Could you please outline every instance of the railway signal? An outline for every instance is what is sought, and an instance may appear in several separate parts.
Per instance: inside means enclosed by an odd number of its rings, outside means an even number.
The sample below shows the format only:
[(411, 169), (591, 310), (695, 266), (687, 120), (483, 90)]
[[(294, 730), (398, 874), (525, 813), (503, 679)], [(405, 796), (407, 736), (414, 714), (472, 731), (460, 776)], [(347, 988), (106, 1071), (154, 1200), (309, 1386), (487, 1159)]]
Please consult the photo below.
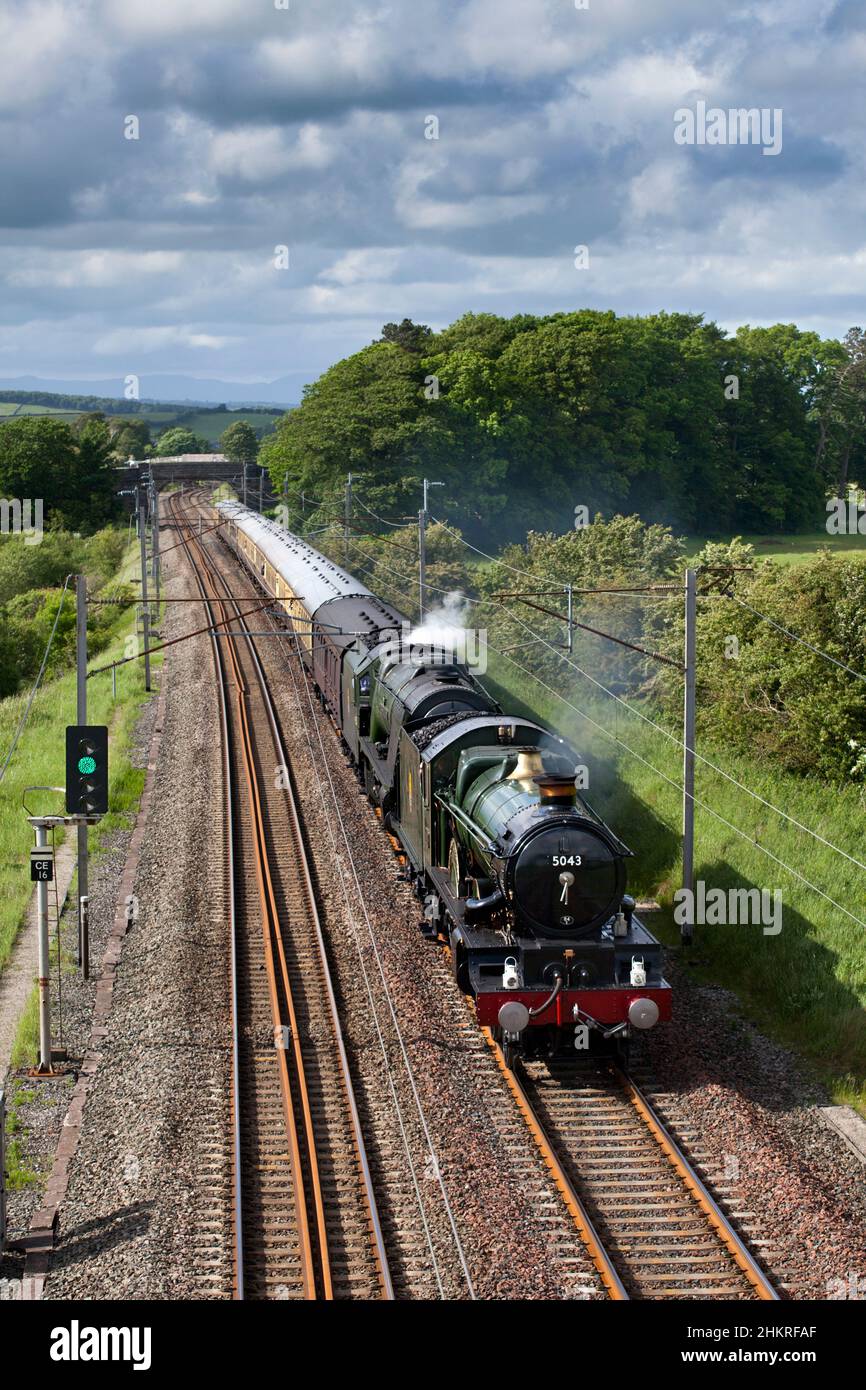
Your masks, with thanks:
[(75, 725), (66, 727), (66, 810), (69, 815), (91, 816), (105, 814), (108, 810), (108, 726)]

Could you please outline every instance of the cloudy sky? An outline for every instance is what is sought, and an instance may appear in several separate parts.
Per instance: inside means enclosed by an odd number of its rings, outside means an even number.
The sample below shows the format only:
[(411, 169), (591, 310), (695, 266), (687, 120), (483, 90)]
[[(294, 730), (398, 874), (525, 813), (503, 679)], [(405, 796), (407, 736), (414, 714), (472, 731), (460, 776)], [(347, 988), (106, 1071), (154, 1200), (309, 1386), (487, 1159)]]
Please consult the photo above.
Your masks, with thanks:
[[(866, 319), (866, 4), (861, 0), (593, 0), (580, 10), (569, 0), (0, 0), (0, 376), (120, 378), (166, 372), (237, 381), (286, 379), (290, 400), (328, 364), (377, 336), (384, 321), (406, 316), (441, 327), (465, 311), (546, 312), (592, 306), (630, 312), (698, 310), (728, 326), (785, 320), (832, 335)], [(677, 145), (673, 112), (703, 101), (712, 106), (782, 109), (783, 151), (767, 157), (758, 145)], [(575, 246), (589, 246), (589, 268), (575, 268)], [(288, 246), (288, 269), (274, 263), (279, 246)]]

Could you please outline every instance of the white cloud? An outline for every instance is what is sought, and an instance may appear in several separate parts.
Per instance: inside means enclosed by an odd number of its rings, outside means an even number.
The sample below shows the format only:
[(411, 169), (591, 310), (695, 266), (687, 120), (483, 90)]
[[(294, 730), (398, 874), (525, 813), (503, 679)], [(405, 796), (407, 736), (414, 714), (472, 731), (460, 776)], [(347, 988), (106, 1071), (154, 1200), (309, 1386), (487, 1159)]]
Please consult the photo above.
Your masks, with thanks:
[(631, 211), (641, 221), (661, 218), (670, 223), (682, 217), (686, 210), (685, 201), (695, 196), (694, 189), (690, 176), (691, 168), (686, 160), (676, 155), (672, 155), (649, 164), (631, 180), (628, 191)]
[(217, 194), (206, 194), (199, 190), (187, 190), (178, 195), (178, 200), (183, 203), (193, 206), (198, 207), (211, 205), (217, 203), (219, 199)]
[(139, 276), (165, 276), (181, 271), (186, 258), (183, 252), (98, 250), (94, 251), (33, 254), (27, 257), (27, 263), (7, 274), (6, 282), (13, 287), (94, 288), (107, 288), (130, 284)]
[(319, 279), (331, 281), (344, 286), (372, 280), (378, 282), (390, 279), (401, 258), (402, 252), (397, 249), (366, 248), (348, 252), (319, 274)]
[(334, 146), (319, 125), (308, 123), (302, 126), (295, 137), (280, 127), (245, 127), (218, 133), (211, 139), (210, 162), (213, 171), (219, 176), (236, 178), (248, 183), (268, 182), (292, 171), (322, 169), (332, 162), (335, 155)]
[(236, 337), (225, 335), (221, 336), (193, 331), (189, 328), (170, 326), (116, 328), (100, 336), (93, 344), (92, 350), (96, 355), (119, 356), (140, 353), (148, 353), (177, 348), (188, 348), (197, 350), (216, 351), (238, 341)]
[(99, 36), (88, 32), (87, 6), (83, 4), (64, 3), (60, 0), (29, 0), (25, 4), (0, 8), (0, 112), (14, 113), (42, 103), (52, 96), (64, 101), (75, 97), (76, 89), (68, 80), (70, 67), (84, 62), (76, 90), (80, 94), (84, 88), (91, 90), (94, 84), (94, 69), (100, 66), (92, 61), (102, 56)]
[[(241, 30), (254, 14), (247, 0), (141, 0), (137, 3), (131, 3), (127, 0), (101, 0), (101, 20), (120, 33), (137, 39), (150, 39), (174, 37), (186, 34), (194, 36)], [(287, 12), (273, 10), (278, 19), (288, 18)], [(268, 21), (272, 17), (268, 14), (262, 17)]]

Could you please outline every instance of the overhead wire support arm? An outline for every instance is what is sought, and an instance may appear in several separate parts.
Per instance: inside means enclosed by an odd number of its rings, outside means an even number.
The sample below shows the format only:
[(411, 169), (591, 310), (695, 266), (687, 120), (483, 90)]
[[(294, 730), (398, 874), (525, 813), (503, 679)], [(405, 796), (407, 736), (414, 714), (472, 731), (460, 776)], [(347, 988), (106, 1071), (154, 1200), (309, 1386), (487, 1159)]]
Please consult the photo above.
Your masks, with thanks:
[[(162, 643), (149, 649), (151, 654), (162, 650), (195, 636), (212, 632), (214, 628), (223, 626), (228, 623), (241, 620), (271, 606), (273, 600), (269, 600), (249, 609), (243, 613), (231, 615), (227, 618)], [(116, 667), (139, 659), (142, 654), (137, 654), (93, 669), (87, 672), (87, 679)]]
[[(660, 653), (654, 652), (580, 622), (571, 617), (565, 619), (572, 626), (583, 630), (670, 666), (683, 672), (683, 665), (679, 662)], [(513, 595), (530, 608), (547, 615), (563, 621), (563, 615), (556, 611), (523, 598), (519, 595)]]
[(570, 588), (574, 594), (621, 594), (625, 595), (649, 592), (678, 592), (682, 589), (679, 583), (634, 586), (586, 587), (567, 585), (535, 590), (505, 591), (496, 591), (492, 596), (496, 598), (514, 598), (552, 596), (559, 594), (565, 589)]

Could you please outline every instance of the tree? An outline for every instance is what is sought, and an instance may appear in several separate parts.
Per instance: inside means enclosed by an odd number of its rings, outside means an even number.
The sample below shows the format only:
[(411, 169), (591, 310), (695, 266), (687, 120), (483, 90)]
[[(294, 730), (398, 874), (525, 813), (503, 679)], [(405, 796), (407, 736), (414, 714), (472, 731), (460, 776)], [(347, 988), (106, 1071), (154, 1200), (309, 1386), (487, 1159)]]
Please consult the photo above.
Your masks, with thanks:
[(808, 386), (816, 373), (812, 354), (818, 341), (813, 335), (801, 335), (794, 325), (776, 325), (771, 328), (742, 327), (725, 345), (724, 375), (737, 377), (738, 398), (726, 401), (720, 419), (723, 429), (724, 466), (730, 498), (729, 513), (719, 521), (751, 531), (796, 530), (824, 522), (824, 487), (815, 472), (815, 427), (809, 420)]
[(194, 433), (191, 429), (181, 426), (175, 426), (163, 432), (157, 440), (156, 449), (157, 457), (169, 457), (187, 453), (207, 453), (212, 450), (209, 441), (203, 437)]
[(109, 424), (112, 431), (112, 451), (115, 458), (124, 461), (131, 457), (138, 459), (145, 458), (151, 446), (150, 427), (145, 418), (132, 418), (121, 420), (114, 420)]
[(114, 464), (110, 431), (105, 419), (89, 418), (79, 427), (75, 470), (67, 500), (62, 506), (63, 521), (74, 528), (85, 528), (89, 531), (97, 529), (107, 521), (116, 509), (115, 483), (113, 470)]
[(457, 491), (469, 482), (447, 411), (437, 409), (442, 403), (424, 398), (424, 368), (416, 356), (389, 343), (376, 343), (337, 363), (305, 390), (302, 404), (278, 421), (276, 432), (261, 443), (260, 461), (267, 467), (277, 493), (286, 477), (292, 488), (320, 498), (328, 488), (342, 488), (347, 472), (367, 474), (382, 491), (383, 506), (404, 510), (407, 491), (418, 507), (418, 480), (426, 475), (447, 482)]
[(230, 462), (244, 463), (255, 461), (258, 453), (259, 441), (255, 429), (245, 420), (241, 419), (234, 422), (227, 427), (220, 438), (220, 448)]
[(74, 434), (79, 434), (91, 424), (106, 425), (106, 416), (104, 411), (100, 410), (95, 410), (81, 413), (73, 422), (72, 426)]
[(66, 424), (48, 417), (25, 416), (12, 420), (0, 427), (0, 495), (11, 498), (42, 500), (45, 521), (52, 526), (86, 530), (97, 529), (113, 514), (116, 506), (115, 485), (108, 428), (103, 420), (90, 418), (83, 422), (76, 433)]
[(0, 491), (4, 497), (44, 498), (46, 509), (59, 499), (65, 488), (64, 480), (74, 471), (76, 440), (68, 424), (48, 417), (24, 416), (0, 425)]
[[(684, 543), (666, 526), (645, 523), (637, 516), (616, 515), (607, 521), (597, 514), (588, 525), (559, 535), (530, 532), (524, 544), (504, 548), (501, 558), (478, 573), (483, 605), (472, 620), (490, 629), (496, 649), (517, 651), (520, 662), (530, 656), (533, 669), (555, 685), (571, 673), (560, 655), (566, 634), (567, 586), (572, 584), (573, 618), (588, 627), (657, 651), (653, 606), (642, 597), (591, 591), (644, 585), (669, 579), (681, 559)], [(652, 664), (646, 657), (578, 628), (573, 639), (576, 663), (590, 670), (595, 678), (616, 691), (640, 688), (653, 674)], [(526, 602), (510, 597), (502, 601), (496, 595), (521, 593)]]
[(818, 440), (816, 452), (816, 471), (831, 486), (835, 486), (836, 495), (845, 498), (849, 481), (863, 481), (866, 476), (866, 352), (866, 335), (860, 327), (852, 327), (845, 336), (844, 343), (832, 342), (822, 345), (821, 361), (823, 369), (813, 394), (813, 414), (818, 426)]
[(417, 353), (423, 352), (432, 337), (432, 331), (427, 325), (416, 325), (411, 319), (405, 318), (399, 323), (388, 323), (383, 326), (382, 337), (378, 341), (382, 343), (390, 343), (402, 348), (407, 351)]
[(786, 323), (759, 329), (742, 327), (733, 338), (698, 314), (617, 315), (611, 311), (582, 310), (546, 316), (467, 314), (439, 334), (406, 320), (385, 325), (382, 340), (336, 364), (305, 390), (302, 405), (284, 418), (260, 450), (278, 492), (284, 481), (338, 510), (347, 472), (354, 474), (357, 496), (391, 513), (404, 514), (424, 475), (447, 484), (436, 500), (472, 539), (491, 545), (524, 538), (528, 530), (569, 531), (576, 505), (608, 517), (619, 512), (697, 532), (793, 530), (823, 523), (825, 488), (866, 475), (866, 338), (855, 329), (841, 345)]
[[(713, 566), (713, 578), (744, 602), (703, 602), (698, 609), (698, 735), (749, 758), (758, 766), (770, 759), (788, 771), (841, 783), (864, 775), (857, 751), (866, 748), (866, 688), (854, 673), (866, 668), (866, 628), (861, 617), (866, 606), (866, 563), (860, 558), (822, 552), (803, 564), (787, 567), (763, 559), (749, 573), (742, 570), (751, 557), (738, 539), (725, 546), (708, 546), (689, 563)], [(674, 729), (682, 715), (681, 674), (666, 667), (659, 669), (657, 691)], [(657, 648), (677, 659), (682, 650), (682, 604), (678, 596), (670, 610), (668, 635), (658, 640)], [(802, 642), (780, 637), (780, 625), (800, 635)]]

